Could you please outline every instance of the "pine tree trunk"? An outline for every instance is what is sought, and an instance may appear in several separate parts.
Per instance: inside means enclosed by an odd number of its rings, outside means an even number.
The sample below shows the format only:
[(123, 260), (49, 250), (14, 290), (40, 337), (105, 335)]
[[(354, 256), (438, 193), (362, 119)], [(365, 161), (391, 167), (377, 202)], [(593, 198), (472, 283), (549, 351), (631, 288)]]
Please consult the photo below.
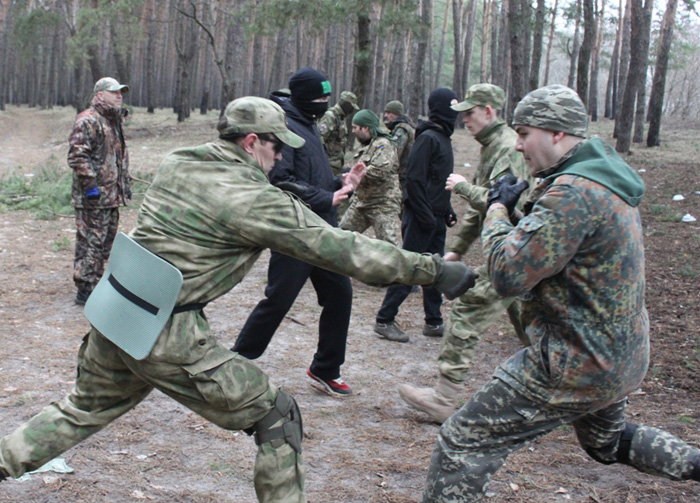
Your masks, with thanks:
[[(454, 62), (454, 69), (452, 85), (452, 88), (460, 97), (461, 95), (458, 90), (460, 86), (460, 81), (462, 74), (462, 65), (464, 61), (462, 53), (461, 31), (462, 21), (462, 0), (452, 0), (453, 30), (454, 52), (453, 58)], [(437, 88), (437, 78), (435, 87)]]
[(535, 15), (535, 20), (532, 47), (532, 57), (529, 75), (529, 89), (532, 90), (539, 87), (539, 77), (542, 52), (543, 35), (545, 20), (545, 0), (537, 0), (537, 5)]
[(550, 25), (549, 40), (548, 38), (546, 57), (545, 65), (544, 86), (548, 85), (549, 79), (551, 60), (551, 51), (553, 43), (554, 37), (554, 32), (556, 23), (556, 19), (558, 4), (558, 0), (555, 0), (552, 13), (552, 20)]
[(567, 82), (567, 86), (573, 89), (575, 86), (576, 78), (577, 58), (578, 60), (580, 41), (580, 30), (581, 8), (581, 4), (582, 0), (577, 0), (577, 4), (575, 25), (575, 29), (572, 48), (571, 50), (569, 72)]
[(593, 46), (596, 40), (596, 22), (594, 14), (593, 0), (583, 0), (584, 32), (583, 40), (579, 51), (576, 84), (576, 90), (585, 106), (588, 101), (589, 73), (590, 63)]
[(619, 126), (620, 122), (618, 119), (620, 115), (628, 76), (631, 53), (631, 0), (627, 0), (622, 25), (622, 36), (620, 50), (620, 57), (618, 81), (615, 109), (615, 124), (613, 133), (613, 137), (617, 138), (619, 134)]

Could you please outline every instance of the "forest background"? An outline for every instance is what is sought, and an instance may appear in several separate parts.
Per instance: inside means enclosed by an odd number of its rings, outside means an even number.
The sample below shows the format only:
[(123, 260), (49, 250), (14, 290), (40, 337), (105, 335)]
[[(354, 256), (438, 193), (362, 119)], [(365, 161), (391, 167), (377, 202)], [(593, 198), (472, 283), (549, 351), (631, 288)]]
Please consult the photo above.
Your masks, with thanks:
[(475, 82), (492, 82), (504, 88), (508, 93), (507, 118), (524, 94), (542, 85), (556, 83), (575, 88), (586, 103), (593, 121), (600, 115), (616, 119), (617, 151), (628, 152), (631, 141), (643, 142), (645, 121), (650, 122), (646, 139), (649, 146), (658, 145), (661, 116), (697, 117), (700, 107), (700, 29), (695, 0), (451, 0), (161, 0), (0, 0), (0, 111), (8, 103), (45, 109), (57, 105), (82, 109), (88, 104), (94, 82), (107, 74), (130, 86), (126, 104), (153, 109), (171, 107), (181, 122), (193, 111), (221, 110), (230, 99), (245, 95), (267, 96), (271, 91), (286, 87), (290, 74), (306, 64), (324, 72), (333, 84), (333, 103), (342, 89), (355, 91), (362, 106), (379, 112), (386, 101), (400, 99), (413, 119), (425, 114), (428, 92), (439, 86), (451, 87), (460, 96)]

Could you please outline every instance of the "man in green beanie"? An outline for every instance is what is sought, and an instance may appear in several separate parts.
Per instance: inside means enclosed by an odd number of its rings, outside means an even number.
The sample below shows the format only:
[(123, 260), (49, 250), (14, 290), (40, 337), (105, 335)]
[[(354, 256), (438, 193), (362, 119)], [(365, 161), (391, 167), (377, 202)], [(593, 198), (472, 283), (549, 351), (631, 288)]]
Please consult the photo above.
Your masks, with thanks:
[(379, 130), (379, 117), (373, 112), (364, 108), (354, 115), (352, 123), (352, 131), (361, 146), (354, 156), (354, 164), (361, 162), (366, 166), (365, 175), (356, 190), (350, 206), (339, 224), (341, 229), (363, 233), (371, 225), (377, 238), (398, 245), (399, 241), (399, 234), (401, 194), (398, 177), (398, 161), (396, 149), (387, 134)]
[(385, 105), (383, 119), (386, 126), (390, 131), (392, 140), (396, 147), (399, 160), (399, 180), (402, 190), (405, 184), (406, 169), (408, 161), (408, 157), (415, 140), (415, 129), (410, 120), (405, 114), (405, 110), (403, 104), (397, 100), (392, 100)]
[(528, 184), (509, 174), (502, 178), (489, 190), (487, 215), (481, 237), (491, 282), (501, 296), (522, 298), (522, 323), (534, 343), (501, 363), (491, 380), (442, 425), (431, 461), (422, 502), (427, 503), (480, 502), (490, 480), (511, 454), (563, 425), (570, 424), (582, 448), (593, 460), (605, 464), (621, 463), (647, 473), (675, 480), (700, 480), (700, 450), (663, 430), (626, 421), (627, 396), (641, 385), (649, 365), (649, 318), (645, 307), (644, 234), (638, 209), (645, 189), (641, 179), (610, 146), (597, 138), (585, 139), (589, 117), (576, 91), (554, 84), (531, 92), (520, 101), (514, 112), (513, 123), (518, 136), (516, 148), (524, 156), (532, 176), (542, 179), (524, 205), (524, 217), (516, 209), (516, 203)]
[(346, 124), (346, 119), (356, 112), (359, 108), (357, 104), (357, 98), (355, 94), (349, 91), (343, 91), (336, 105), (330, 107), (317, 123), (317, 128), (327, 154), (334, 175), (340, 176), (345, 163), (345, 157), (348, 139), (348, 132)]

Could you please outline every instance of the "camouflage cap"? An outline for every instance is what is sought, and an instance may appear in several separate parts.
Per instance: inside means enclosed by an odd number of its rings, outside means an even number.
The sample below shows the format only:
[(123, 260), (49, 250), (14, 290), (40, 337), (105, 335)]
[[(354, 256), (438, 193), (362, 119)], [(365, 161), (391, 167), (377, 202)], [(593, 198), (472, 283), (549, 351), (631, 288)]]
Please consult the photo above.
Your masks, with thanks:
[(300, 148), (306, 141), (287, 128), (285, 113), (281, 107), (272, 101), (265, 98), (249, 96), (236, 99), (228, 104), (217, 126), (220, 134), (231, 134), (240, 133), (244, 134), (253, 133), (259, 134), (266, 133), (272, 133), (283, 142), (293, 148)]
[(505, 102), (505, 93), (503, 89), (496, 85), (485, 83), (479, 83), (471, 86), (466, 93), (463, 101), (451, 107), (454, 110), (460, 112), (470, 110), (476, 106), (480, 106), (484, 107), (489, 105), (496, 110), (502, 109)]
[(104, 77), (97, 81), (94, 87), (94, 95), (98, 92), (105, 91), (111, 91), (113, 92), (120, 91), (123, 93), (129, 92), (129, 86), (120, 84), (116, 79), (109, 77)]
[(340, 101), (345, 101), (351, 104), (354, 110), (359, 110), (359, 107), (357, 103), (357, 96), (353, 93), (349, 91), (343, 91), (340, 96)]
[(553, 131), (560, 131), (571, 135), (585, 138), (587, 134), (588, 118), (586, 109), (581, 99), (575, 91), (565, 86), (559, 85), (549, 85), (530, 92), (516, 106), (513, 117), (513, 125), (525, 125)]
[(391, 100), (393, 101), (388, 102), (384, 108), (384, 112), (392, 113), (398, 116), (402, 116), (405, 115), (405, 110), (403, 105), (400, 101), (396, 100)]

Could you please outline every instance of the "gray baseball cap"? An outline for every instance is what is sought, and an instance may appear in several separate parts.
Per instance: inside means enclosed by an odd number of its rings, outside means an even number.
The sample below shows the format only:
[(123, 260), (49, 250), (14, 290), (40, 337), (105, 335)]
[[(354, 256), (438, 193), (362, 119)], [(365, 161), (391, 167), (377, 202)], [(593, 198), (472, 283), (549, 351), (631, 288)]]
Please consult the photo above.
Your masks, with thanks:
[(115, 79), (110, 77), (104, 77), (99, 80), (95, 83), (94, 90), (94, 94), (101, 91), (111, 91), (113, 92), (120, 91), (123, 93), (129, 92), (129, 86), (121, 84)]
[(304, 145), (305, 140), (288, 129), (285, 114), (282, 108), (272, 101), (265, 98), (249, 96), (236, 99), (228, 104), (223, 115), (218, 123), (217, 128), (221, 134), (244, 133), (242, 134), (254, 133), (258, 134), (269, 133), (273, 134), (287, 145), (293, 148), (299, 148)]
[(451, 107), (454, 110), (460, 112), (470, 110), (476, 106), (485, 106), (489, 105), (496, 110), (502, 109), (505, 102), (505, 92), (498, 86), (486, 83), (479, 83), (471, 86), (466, 93), (463, 101)]
[(359, 110), (359, 107), (357, 103), (357, 96), (353, 93), (349, 91), (343, 91), (340, 96), (340, 100), (345, 101), (346, 101), (351, 104), (355, 111)]
[(585, 138), (587, 134), (588, 122), (587, 111), (581, 99), (575, 91), (565, 86), (559, 85), (549, 85), (530, 92), (516, 106), (513, 116), (513, 125), (525, 125), (547, 130), (564, 132), (571, 135)]

